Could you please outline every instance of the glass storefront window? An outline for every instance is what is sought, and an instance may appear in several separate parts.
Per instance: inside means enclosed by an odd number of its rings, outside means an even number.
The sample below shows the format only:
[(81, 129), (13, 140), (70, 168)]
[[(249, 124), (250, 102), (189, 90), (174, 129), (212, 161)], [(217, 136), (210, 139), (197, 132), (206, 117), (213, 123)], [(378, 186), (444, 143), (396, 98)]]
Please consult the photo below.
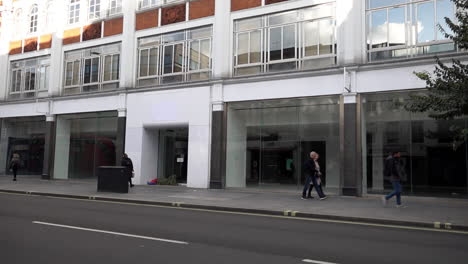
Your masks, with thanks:
[(320, 162), (324, 172), (324, 180), (327, 188), (338, 190), (340, 173), (339, 164), (339, 97), (322, 97), (322, 98), (288, 99), (265, 101), (231, 103), (228, 107), (226, 182), (226, 187), (265, 186), (271, 186), (288, 185), (294, 187), (302, 185), (304, 181), (302, 166), (312, 150), (321, 154)]
[(456, 149), (453, 148), (450, 127), (455, 126), (468, 128), (468, 117), (458, 119), (450, 121), (442, 120), (434, 120), (424, 113), (410, 113), (404, 109), (404, 105), (409, 96), (408, 92), (389, 93), (369, 94), (363, 96), (363, 161), (364, 179), (368, 192), (374, 192), (378, 193), (392, 188), (389, 180), (383, 176), (384, 160), (394, 151), (401, 151), (402, 183), (405, 192), (420, 193), (439, 193), (447, 195), (467, 194), (467, 185), (468, 173), (467, 169), (468, 155), (468, 147), (466, 143)]
[(27, 175), (42, 175), (44, 152), (44, 148), (46, 123), (44, 117), (28, 117), (26, 118), (7, 118), (2, 120), (0, 135), (0, 174), (9, 173), (9, 163), (14, 153), (19, 154), (21, 162), (18, 174)]
[(97, 168), (100, 166), (115, 166), (116, 158), (117, 120), (117, 112), (101, 112), (99, 113), (77, 114), (58, 116), (57, 121), (56, 133), (54, 178), (58, 179), (89, 178), (93, 178), (97, 177)]

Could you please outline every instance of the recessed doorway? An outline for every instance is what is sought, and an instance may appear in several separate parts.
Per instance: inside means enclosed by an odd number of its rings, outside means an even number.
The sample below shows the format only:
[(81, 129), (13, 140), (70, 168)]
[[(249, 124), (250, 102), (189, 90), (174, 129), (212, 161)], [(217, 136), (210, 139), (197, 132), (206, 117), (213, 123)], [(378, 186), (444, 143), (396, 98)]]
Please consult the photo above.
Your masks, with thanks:
[(188, 146), (188, 127), (175, 127), (171, 128), (159, 129), (159, 139), (158, 172), (158, 179), (167, 178), (173, 175), (176, 176), (177, 183), (187, 183)]

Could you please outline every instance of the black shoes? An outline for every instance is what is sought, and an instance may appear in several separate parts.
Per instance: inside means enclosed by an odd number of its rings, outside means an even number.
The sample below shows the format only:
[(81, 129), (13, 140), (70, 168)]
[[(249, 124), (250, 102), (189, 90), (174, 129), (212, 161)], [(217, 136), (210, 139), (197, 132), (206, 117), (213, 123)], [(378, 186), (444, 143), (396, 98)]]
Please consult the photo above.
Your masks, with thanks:
[(132, 185), (131, 183), (130, 187), (134, 187), (133, 183)]
[(14, 177), (13, 181), (17, 181), (16, 177), (15, 179)]

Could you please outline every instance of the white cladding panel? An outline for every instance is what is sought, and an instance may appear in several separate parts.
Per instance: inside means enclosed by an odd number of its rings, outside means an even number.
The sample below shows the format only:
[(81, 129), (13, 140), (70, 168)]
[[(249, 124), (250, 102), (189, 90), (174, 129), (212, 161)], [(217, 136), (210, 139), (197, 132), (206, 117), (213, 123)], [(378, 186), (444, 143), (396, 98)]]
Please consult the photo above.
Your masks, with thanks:
[(258, 100), (284, 98), (288, 98), (314, 96), (328, 95), (341, 94), (343, 91), (343, 75), (336, 75), (332, 75), (291, 79), (278, 80), (255, 82), (224, 85), (224, 100), (227, 102), (239, 101)]
[[(127, 102), (126, 152), (133, 161), (135, 172), (135, 184), (146, 184), (147, 180), (156, 177), (157, 166), (155, 167), (158, 149), (157, 134), (158, 129), (172, 127), (189, 127), (188, 146), (188, 159), (187, 182), (188, 187), (203, 188), (208, 188), (209, 180), (210, 122), (210, 87), (199, 88), (138, 93), (128, 94)], [(155, 158), (150, 161), (147, 156)]]

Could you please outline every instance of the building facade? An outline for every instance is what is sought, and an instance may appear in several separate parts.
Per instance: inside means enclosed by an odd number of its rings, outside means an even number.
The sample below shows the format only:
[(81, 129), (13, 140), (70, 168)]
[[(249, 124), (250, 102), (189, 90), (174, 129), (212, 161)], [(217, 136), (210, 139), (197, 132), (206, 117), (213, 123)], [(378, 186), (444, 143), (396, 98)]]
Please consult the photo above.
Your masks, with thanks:
[(438, 27), (445, 17), (454, 18), (455, 10), (451, 0), (140, 0), (50, 0), (46, 1), (2, 0), (0, 53), (0, 174), (8, 174), (8, 163), (13, 153), (19, 153), (22, 161), (20, 173), (51, 179), (95, 178), (99, 166), (119, 164), (124, 151), (134, 162), (136, 184), (143, 184), (152, 179), (175, 175), (178, 182), (197, 188), (244, 188), (249, 187), (298, 188), (305, 182), (301, 167), (311, 150), (319, 153), (326, 191), (345, 195), (358, 195), (383, 192), (392, 187), (383, 174), (384, 159), (393, 151), (402, 151), (402, 172), (405, 191), (417, 194), (467, 195), (468, 191), (468, 148), (466, 144), (454, 149), (451, 143), (451, 126), (468, 127), (468, 117), (450, 121), (432, 120), (427, 113), (408, 113), (403, 106), (411, 94), (424, 93), (425, 83), (414, 76), (413, 71), (433, 71), (435, 54), (445, 60), (455, 58), (467, 62), (468, 56), (440, 33)]

